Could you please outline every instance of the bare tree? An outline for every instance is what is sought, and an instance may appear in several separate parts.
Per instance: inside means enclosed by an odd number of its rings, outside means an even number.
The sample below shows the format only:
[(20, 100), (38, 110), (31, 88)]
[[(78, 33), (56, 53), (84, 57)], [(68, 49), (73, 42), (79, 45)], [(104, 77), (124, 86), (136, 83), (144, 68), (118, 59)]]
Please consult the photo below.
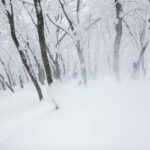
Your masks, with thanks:
[[(36, 89), (38, 93), (39, 97), (40, 100), (44, 99), (43, 98), (42, 92), (37, 80), (36, 81), (36, 77), (33, 74), (33, 72), (29, 66), (25, 55), (23, 52), (23, 51), (20, 47), (20, 45), (16, 35), (15, 24), (14, 19), (14, 15), (12, 3), (12, 0), (9, 0), (9, 2), (10, 12), (7, 8), (6, 11), (6, 13), (9, 23), (11, 34), (11, 36), (19, 53), (21, 60), (27, 71), (32, 81), (33, 82)], [(6, 5), (6, 4), (5, 0), (2, 0), (3, 5), (8, 8)]]
[[(81, 67), (81, 71), (84, 85), (87, 85), (87, 75), (86, 71), (85, 62), (83, 54), (83, 49), (81, 43), (81, 42), (78, 38), (75, 45), (76, 46), (77, 52), (79, 59)], [(74, 36), (78, 36), (76, 32), (75, 31), (74, 22), (73, 24), (72, 18), (71, 20), (65, 9), (64, 5), (61, 0), (59, 0), (59, 2), (61, 6), (63, 12), (67, 20), (71, 30), (74, 35)], [(77, 16), (78, 24), (80, 23), (79, 16), (80, 2), (82, 1), (78, 0), (77, 0), (77, 4), (76, 11)]]
[(40, 46), (41, 50), (41, 54), (42, 56), (43, 62), (45, 69), (47, 80), (48, 84), (51, 84), (53, 82), (52, 77), (51, 69), (49, 63), (47, 53), (47, 49), (45, 48), (47, 48), (45, 39), (44, 28), (44, 22), (42, 9), (41, 4), (41, 0), (34, 0), (34, 5), (36, 10), (37, 22), (37, 27), (39, 39)]

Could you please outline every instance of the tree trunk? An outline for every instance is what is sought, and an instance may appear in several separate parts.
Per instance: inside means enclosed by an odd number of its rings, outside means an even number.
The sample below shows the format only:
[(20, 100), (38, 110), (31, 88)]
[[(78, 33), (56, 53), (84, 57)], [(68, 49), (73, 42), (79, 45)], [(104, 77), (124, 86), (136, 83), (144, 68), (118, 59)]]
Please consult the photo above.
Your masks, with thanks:
[(0, 80), (1, 85), (3, 90), (6, 91), (6, 88), (4, 82)]
[(53, 82), (52, 77), (52, 75), (48, 59), (46, 47), (46, 44), (44, 32), (44, 23), (42, 10), (41, 5), (41, 1), (39, 0), (34, 0), (34, 5), (36, 10), (37, 22), (37, 27), (39, 39), (40, 46), (42, 58), (46, 74), (48, 84), (51, 84)]
[(79, 58), (81, 67), (81, 71), (84, 85), (87, 85), (87, 77), (86, 70), (85, 63), (83, 55), (83, 52), (81, 48), (80, 41), (78, 40), (76, 44), (77, 51)]
[(133, 70), (134, 78), (138, 78), (139, 74), (140, 66), (142, 60), (147, 47), (149, 42), (147, 41), (146, 43), (142, 48), (138, 59), (136, 63), (135, 61), (133, 64)]
[[(2, 82), (12, 91), (10, 92), (14, 92), (13, 88), (5, 81), (4, 77), (0, 74), (0, 78), (1, 82)], [(4, 90), (6, 90), (5, 86), (3, 86)]]
[(55, 79), (60, 79), (61, 74), (60, 67), (58, 60), (58, 58), (56, 58), (55, 65), (54, 69), (56, 69), (54, 71)]
[(116, 26), (116, 34), (114, 46), (113, 61), (113, 67), (114, 75), (116, 80), (120, 80), (120, 76), (119, 65), (120, 64), (119, 61), (119, 54), (121, 42), (122, 34), (122, 18), (120, 16), (121, 10), (122, 12), (122, 7), (120, 3), (119, 4), (118, 0), (116, 2), (116, 18), (118, 22)]
[(41, 84), (44, 85), (45, 76), (44, 71), (42, 67), (37, 58), (30, 47), (29, 42), (25, 42), (27, 41), (24, 42), (28, 45), (27, 46), (31, 53), (36, 63), (38, 71), (38, 77)]
[(8, 72), (8, 70), (5, 64), (0, 57), (0, 62), (3, 66), (5, 72), (10, 86), (12, 87), (12, 83), (10, 75)]
[(24, 89), (23, 82), (21, 75), (19, 77), (20, 82), (20, 86), (23, 90), (23, 87)]

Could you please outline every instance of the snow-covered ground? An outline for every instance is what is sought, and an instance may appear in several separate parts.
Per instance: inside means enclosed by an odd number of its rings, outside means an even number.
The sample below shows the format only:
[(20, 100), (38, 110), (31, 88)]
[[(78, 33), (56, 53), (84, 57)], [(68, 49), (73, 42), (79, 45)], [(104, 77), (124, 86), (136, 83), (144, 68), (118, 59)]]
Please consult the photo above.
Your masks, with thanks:
[[(35, 89), (30, 85), (26, 85), (25, 90), (17, 89), (14, 95), (8, 91), (4, 92), (0, 91), (0, 150), (150, 150), (150, 81), (146, 82), (144, 81), (125, 83), (121, 83), (119, 84), (112, 81), (102, 80), (90, 82), (88, 87), (85, 88), (77, 85), (76, 82), (59, 83), (57, 82), (47, 89), (48, 94), (46, 97), (46, 87), (42, 87), (45, 94), (45, 101), (39, 102)], [(59, 110), (55, 110), (55, 106), (52, 100), (53, 98), (59, 106)]]

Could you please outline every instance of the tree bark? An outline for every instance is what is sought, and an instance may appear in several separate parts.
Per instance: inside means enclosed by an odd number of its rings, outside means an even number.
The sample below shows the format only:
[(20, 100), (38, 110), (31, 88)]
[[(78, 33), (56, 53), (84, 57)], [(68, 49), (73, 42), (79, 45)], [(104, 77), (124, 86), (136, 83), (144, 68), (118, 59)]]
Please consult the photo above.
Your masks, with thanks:
[(37, 58), (30, 47), (29, 42), (26, 42), (25, 40), (25, 42), (33, 57), (36, 63), (38, 71), (38, 77), (41, 84), (44, 85), (45, 75), (44, 70), (39, 62)]
[(134, 75), (134, 78), (138, 78), (139, 74), (140, 66), (142, 60), (147, 47), (149, 42), (147, 41), (146, 43), (142, 48), (138, 59), (136, 63), (135, 61), (133, 64), (133, 68), (134, 72), (133, 71)]
[(19, 79), (20, 83), (20, 87), (23, 89), (24, 88), (23, 83), (22, 76), (20, 74)]
[(122, 18), (120, 16), (121, 10), (122, 12), (122, 7), (120, 3), (119, 4), (118, 0), (116, 0), (116, 6), (115, 4), (116, 10), (116, 18), (118, 22), (116, 26), (116, 34), (114, 46), (113, 59), (113, 67), (114, 75), (116, 80), (120, 80), (120, 76), (119, 65), (120, 64), (119, 61), (119, 55), (121, 42), (122, 34), (122, 27), (123, 29), (122, 24)]
[(39, 39), (40, 46), (42, 58), (46, 74), (48, 84), (50, 84), (54, 81), (52, 79), (52, 75), (50, 65), (48, 59), (46, 47), (46, 44), (44, 32), (44, 22), (43, 15), (42, 11), (41, 2), (40, 0), (34, 0), (34, 5), (36, 10), (37, 22), (37, 27)]
[(81, 49), (81, 45), (79, 39), (76, 44), (77, 51), (79, 58), (81, 66), (81, 69), (84, 86), (85, 84), (86, 86), (88, 81), (87, 80), (87, 75), (86, 70), (85, 63), (83, 55), (83, 50)]
[(2, 83), (4, 83), (3, 87), (4, 89), (5, 90), (6, 90), (5, 85), (12, 91), (10, 92), (14, 92), (13, 88), (5, 81), (4, 77), (0, 74), (0, 79)]
[(12, 88), (12, 83), (10, 75), (8, 72), (7, 68), (5, 64), (2, 60), (0, 56), (0, 62), (3, 66), (5, 72), (8, 79), (9, 84)]
[(6, 88), (4, 82), (0, 80), (1, 85), (3, 90), (6, 91)]

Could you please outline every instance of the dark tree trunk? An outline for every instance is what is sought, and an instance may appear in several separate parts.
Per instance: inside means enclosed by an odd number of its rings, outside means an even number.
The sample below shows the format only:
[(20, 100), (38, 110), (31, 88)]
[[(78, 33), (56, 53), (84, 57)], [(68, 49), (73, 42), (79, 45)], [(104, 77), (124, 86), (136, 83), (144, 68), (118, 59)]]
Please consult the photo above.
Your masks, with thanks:
[(12, 87), (12, 83), (10, 75), (12, 75), (8, 73), (8, 70), (5, 64), (0, 57), (0, 63), (3, 65), (4, 69), (5, 72), (10, 86)]
[(30, 80), (28, 76), (28, 73), (25, 68), (23, 68), (25, 75), (25, 76), (27, 80), (27, 82), (30, 82)]
[(58, 59), (58, 53), (56, 56), (55, 64), (54, 62), (55, 67), (54, 74), (56, 79), (60, 79), (61, 78), (61, 74), (60, 67)]
[(41, 4), (41, 0), (34, 0), (34, 5), (36, 10), (37, 20), (37, 28), (38, 32), (39, 40), (41, 51), (42, 58), (46, 74), (48, 84), (51, 84), (53, 82), (52, 77), (51, 69), (49, 63), (47, 54), (46, 45), (45, 37), (44, 32), (44, 22), (42, 10)]
[(4, 82), (1, 80), (0, 81), (3, 91), (4, 90), (5, 92), (6, 88)]
[[(5, 85), (12, 91), (10, 92), (14, 92), (13, 88), (5, 81), (4, 77), (0, 74), (0, 79), (2, 83), (3, 81), (4, 85)], [(6, 90), (5, 86), (3, 86), (4, 90)]]
[(57, 53), (55, 59), (53, 57), (50, 53), (50, 51), (48, 47), (47, 48), (47, 52), (49, 56), (49, 57), (51, 60), (53, 64), (52, 66), (54, 78), (56, 79), (60, 79), (61, 77), (61, 72), (58, 58), (59, 56)]
[(8, 80), (10, 86), (12, 87), (11, 77), (10, 76), (6, 70), (6, 73)]
[(36, 63), (38, 71), (38, 77), (41, 84), (44, 85), (45, 76), (44, 71), (44, 70), (39, 62), (37, 58), (30, 47), (29, 42), (25, 42), (27, 41), (24, 42), (28, 45), (27, 46), (31, 53)]
[(118, 0), (114, 1), (116, 2), (116, 6), (115, 4), (116, 10), (116, 18), (118, 22), (117, 21), (116, 30), (116, 34), (114, 46), (113, 62), (113, 69), (115, 77), (116, 80), (120, 80), (120, 76), (119, 65), (120, 64), (119, 61), (119, 55), (121, 42), (122, 34), (122, 18), (120, 16), (121, 10), (122, 12), (122, 7), (120, 3), (119, 4)]
[(23, 82), (21, 75), (19, 77), (20, 82), (20, 86), (23, 90), (23, 87), (24, 89)]

